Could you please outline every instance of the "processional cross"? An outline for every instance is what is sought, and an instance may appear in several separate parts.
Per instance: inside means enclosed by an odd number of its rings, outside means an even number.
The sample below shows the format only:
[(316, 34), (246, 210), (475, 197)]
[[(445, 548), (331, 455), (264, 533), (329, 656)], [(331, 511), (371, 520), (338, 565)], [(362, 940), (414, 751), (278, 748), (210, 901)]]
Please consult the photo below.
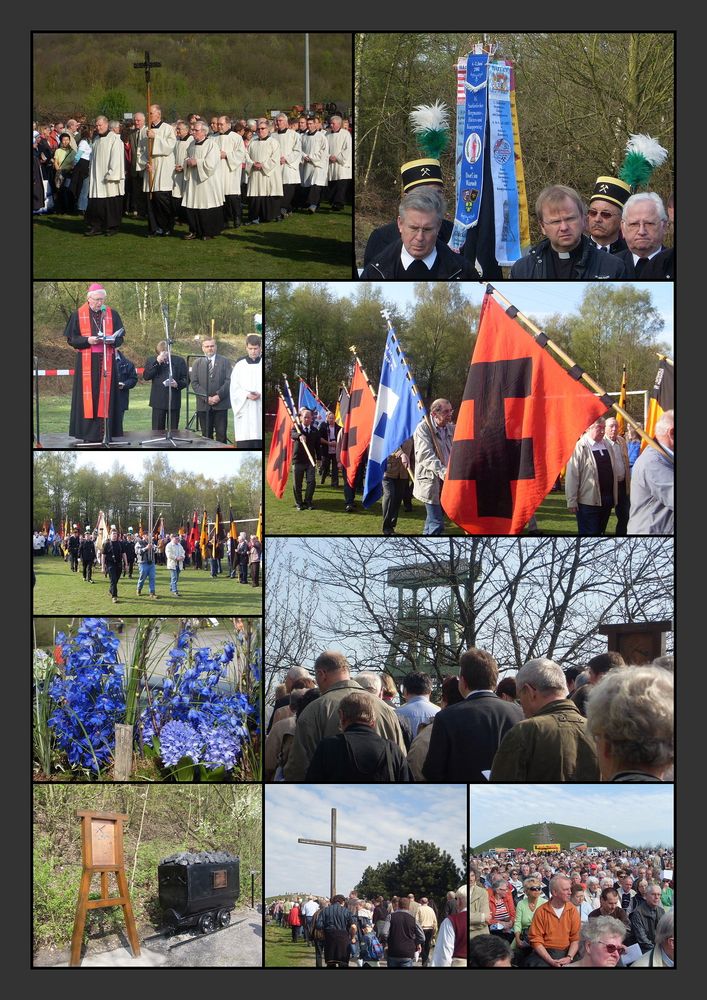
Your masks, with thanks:
[(129, 501), (129, 509), (141, 509), (147, 507), (148, 513), (148, 519), (149, 531), (151, 534), (155, 527), (154, 520), (154, 515), (155, 505), (159, 504), (160, 508), (171, 508), (172, 504), (169, 502), (155, 501), (154, 496), (154, 484), (151, 479), (148, 484), (148, 497), (147, 501)]
[[(151, 129), (150, 116), (150, 107), (152, 102), (151, 95), (151, 69), (161, 67), (161, 62), (151, 61), (149, 51), (145, 50), (143, 62), (133, 64), (135, 69), (144, 68), (145, 72), (146, 92), (146, 129)], [(153, 139), (148, 139), (148, 165), (151, 165), (152, 159)], [(149, 180), (151, 194), (153, 189), (153, 178), (151, 170)]]
[(336, 849), (347, 849), (363, 851), (367, 850), (366, 846), (348, 844), (336, 842), (336, 817), (337, 813), (336, 808), (331, 808), (331, 834), (330, 841), (326, 841), (298, 838), (298, 843), (329, 847), (331, 856), (330, 893), (329, 897), (330, 901), (336, 894)]

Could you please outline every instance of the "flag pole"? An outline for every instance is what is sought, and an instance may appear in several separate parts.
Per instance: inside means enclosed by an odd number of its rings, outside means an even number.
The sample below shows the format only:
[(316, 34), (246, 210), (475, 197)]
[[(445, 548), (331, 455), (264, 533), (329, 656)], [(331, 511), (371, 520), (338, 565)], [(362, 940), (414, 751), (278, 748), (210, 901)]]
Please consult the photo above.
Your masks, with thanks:
[[(298, 415), (290, 411), (289, 407), (279, 386), (276, 389), (286, 408), (299, 434), (303, 434), (303, 428)], [(312, 456), (307, 444), (306, 440), (300, 439), (312, 466), (316, 467), (316, 463)], [(287, 388), (288, 394), (294, 405), (294, 402), (286, 374), (282, 373)]]
[(326, 412), (332, 412), (329, 407), (325, 404), (323, 402), (318, 395), (318, 377), (315, 378), (315, 382), (317, 383), (316, 390), (317, 391), (313, 391), (306, 381), (300, 376), (297, 376), (298, 380), (305, 385), (314, 396), (317, 402), (324, 408)]
[(395, 334), (389, 311), (384, 309), (380, 313), (386, 321), (389, 332), (391, 332), (396, 348), (399, 353), (406, 370), (406, 377), (411, 384), (411, 389), (418, 401), (418, 406), (423, 412), (423, 417), (428, 427), (435, 452), (440, 463), (446, 467), (447, 464), (441, 454), (436, 436), (436, 431), (432, 424), (431, 420), (426, 408), (423, 403), (416, 383), (411, 373), (409, 365), (396, 334)]
[[(377, 395), (364, 368), (363, 367), (357, 354), (357, 350), (354, 344), (349, 347), (349, 349), (352, 353), (355, 361), (358, 364), (362, 374), (372, 394), (374, 399), (376, 399)], [(345, 388), (343, 381), (341, 385)]]
[(636, 431), (645, 442), (657, 450), (672, 462), (673, 458), (656, 440), (650, 437), (621, 405), (610, 398), (605, 391), (590, 375), (574, 362), (566, 352), (554, 342), (507, 298), (492, 285), (488, 284), (485, 293), (498, 296), (508, 307), (506, 311), (512, 318), (521, 320), (535, 336), (536, 341), (541, 347), (548, 348), (568, 365), (572, 369), (578, 372), (578, 377), (596, 393), (602, 400), (606, 402), (607, 408), (612, 408), (624, 418)]

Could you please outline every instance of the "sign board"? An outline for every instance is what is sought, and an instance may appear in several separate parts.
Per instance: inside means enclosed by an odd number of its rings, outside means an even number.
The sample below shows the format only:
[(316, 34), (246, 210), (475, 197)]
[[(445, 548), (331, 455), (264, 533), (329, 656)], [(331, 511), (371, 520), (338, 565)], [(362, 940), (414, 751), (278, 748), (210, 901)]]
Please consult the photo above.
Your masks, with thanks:
[(561, 845), (557, 843), (552, 844), (533, 844), (533, 851), (537, 852), (541, 851), (552, 852), (557, 851), (558, 853), (561, 849)]
[(90, 821), (90, 834), (91, 866), (116, 865), (116, 845), (115, 828), (117, 820), (96, 819), (92, 817)]
[(582, 851), (587, 850), (588, 846), (586, 842), (571, 842), (569, 845), (570, 850), (575, 850)]

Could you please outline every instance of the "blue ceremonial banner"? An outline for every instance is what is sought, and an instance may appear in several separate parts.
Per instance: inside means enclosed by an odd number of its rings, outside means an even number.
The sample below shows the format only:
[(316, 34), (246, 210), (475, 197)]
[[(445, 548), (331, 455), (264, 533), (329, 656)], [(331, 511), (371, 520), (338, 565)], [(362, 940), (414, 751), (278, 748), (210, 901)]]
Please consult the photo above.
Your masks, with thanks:
[(54, 541), (56, 533), (53, 523), (53, 518), (50, 522), (50, 525), (47, 536), (47, 541), (50, 545)]
[(320, 421), (326, 421), (327, 408), (318, 399), (310, 388), (304, 381), (300, 380), (299, 397), (298, 408), (306, 407), (315, 412), (318, 416)]
[(425, 411), (406, 360), (399, 346), (394, 330), (390, 328), (386, 342), (375, 412), (363, 493), (363, 506), (368, 508), (382, 496), (382, 483), (388, 456), (395, 452), (413, 434), (415, 429), (424, 416)]
[(514, 136), (511, 103), (511, 66), (503, 63), (492, 63), (489, 69), (488, 83), (489, 129), (489, 155), (493, 185), (494, 213), (496, 233), (495, 258), (501, 266), (510, 266), (521, 257), (519, 215), (519, 199), (514, 150)]
[(484, 52), (477, 54), (469, 54), (457, 64), (457, 137), (456, 160), (456, 208), (453, 231), (448, 244), (452, 250), (459, 251), (466, 240), (467, 230), (478, 222), (482, 194), (484, 151), (487, 116), (487, 80), (489, 54)]

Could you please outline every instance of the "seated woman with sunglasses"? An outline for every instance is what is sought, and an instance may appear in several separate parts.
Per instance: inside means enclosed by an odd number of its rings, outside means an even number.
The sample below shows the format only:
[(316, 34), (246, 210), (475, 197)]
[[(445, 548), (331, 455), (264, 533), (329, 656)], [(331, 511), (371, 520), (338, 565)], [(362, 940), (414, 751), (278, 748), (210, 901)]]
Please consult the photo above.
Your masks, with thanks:
[(587, 921), (581, 928), (580, 940), (584, 948), (583, 958), (565, 968), (589, 967), (596, 968), (613, 968), (617, 966), (626, 949), (623, 944), (626, 933), (626, 928), (619, 920), (608, 916), (600, 916)]
[(527, 957), (533, 952), (527, 937), (529, 929), (536, 911), (540, 906), (548, 901), (543, 892), (543, 888), (539, 876), (535, 875), (525, 879), (522, 884), (524, 894), (517, 904), (515, 920), (513, 927), (514, 937), (511, 947), (514, 957), (514, 966), (522, 967)]

